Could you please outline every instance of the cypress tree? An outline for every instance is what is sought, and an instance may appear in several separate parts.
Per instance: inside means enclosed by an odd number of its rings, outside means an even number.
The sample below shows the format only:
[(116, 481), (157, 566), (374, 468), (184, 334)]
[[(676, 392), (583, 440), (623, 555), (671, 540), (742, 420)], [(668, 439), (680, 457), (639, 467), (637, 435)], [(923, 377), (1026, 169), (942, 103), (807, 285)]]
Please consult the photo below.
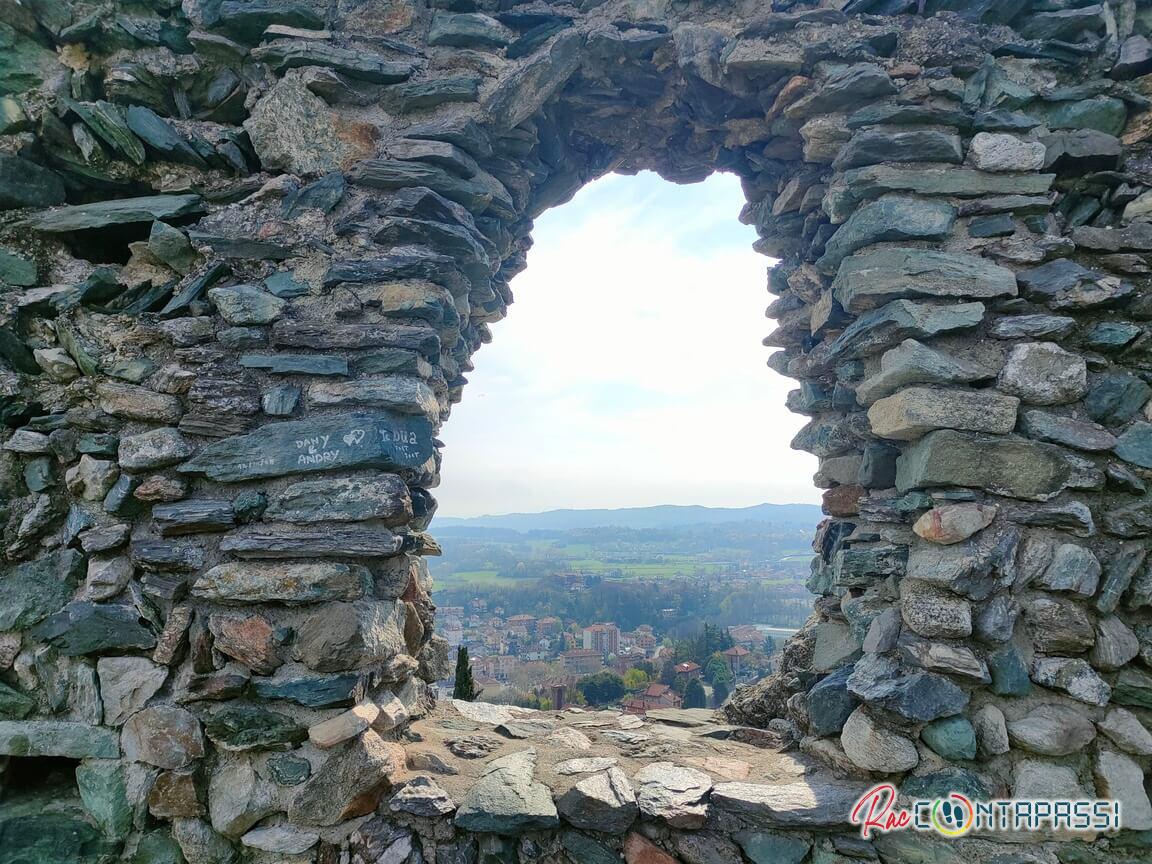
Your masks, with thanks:
[(467, 647), (461, 645), (458, 649), (455, 671), (453, 698), (464, 701), (473, 702), (480, 696), (482, 691), (477, 688), (473, 676)]

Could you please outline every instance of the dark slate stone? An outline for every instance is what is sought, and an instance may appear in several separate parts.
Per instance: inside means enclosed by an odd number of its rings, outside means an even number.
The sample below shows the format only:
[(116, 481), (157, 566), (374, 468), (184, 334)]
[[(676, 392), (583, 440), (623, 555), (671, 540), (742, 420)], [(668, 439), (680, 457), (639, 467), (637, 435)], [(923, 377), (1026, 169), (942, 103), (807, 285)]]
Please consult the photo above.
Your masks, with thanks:
[(30, 287), (35, 285), (37, 281), (37, 271), (35, 263), (0, 246), (0, 283), (5, 283), (18, 287)]
[(1040, 139), (1046, 145), (1045, 168), (1060, 172), (1087, 173), (1093, 171), (1108, 171), (1117, 169), (1121, 162), (1123, 150), (1121, 141), (1113, 136), (1096, 130), (1083, 129), (1055, 132)]
[(871, 546), (855, 546), (839, 550), (834, 557), (833, 568), (835, 584), (844, 587), (866, 587), (890, 576), (904, 576), (908, 555), (908, 547), (902, 545), (882, 544)]
[[(346, 182), (342, 173), (332, 172), (285, 197), (282, 209), (285, 218), (290, 218), (307, 209), (317, 209), (330, 214), (343, 199), (346, 192)], [(269, 291), (271, 289), (272, 276), (268, 281)], [(277, 277), (288, 275), (277, 273)], [(307, 285), (302, 293), (307, 293)], [(282, 293), (276, 296), (287, 296)]]
[(849, 115), (845, 125), (852, 129), (865, 126), (882, 125), (891, 126), (912, 125), (951, 126), (965, 129), (971, 125), (971, 119), (961, 110), (928, 105), (893, 102), (879, 102), (860, 108)]
[(401, 110), (405, 112), (433, 108), (441, 104), (457, 102), (475, 102), (479, 97), (480, 77), (475, 75), (460, 75), (406, 83), (398, 86), (391, 91), (398, 99)]
[(36, 361), (34, 356), (25, 343), (9, 329), (0, 326), (0, 357), (8, 362), (14, 370), (28, 374), (37, 375), (42, 371)]
[(200, 196), (192, 194), (182, 195), (160, 195), (126, 199), (119, 199), (90, 204), (75, 205), (45, 212), (29, 219), (29, 225), (36, 230), (52, 233), (67, 232), (101, 228), (110, 226), (179, 218), (203, 214), (204, 210)]
[(909, 338), (920, 340), (928, 339), (943, 333), (976, 327), (983, 319), (985, 308), (983, 304), (976, 302), (963, 303), (950, 306), (933, 306), (905, 300), (894, 300), (879, 309), (861, 316), (844, 330), (827, 348), (831, 358), (858, 358), (886, 350)]
[(881, 655), (868, 655), (857, 662), (847, 684), (849, 691), (863, 701), (893, 711), (910, 720), (924, 722), (961, 713), (968, 704), (968, 694), (944, 676), (928, 672), (908, 670), (892, 659)]
[(350, 673), (341, 675), (319, 676), (298, 675), (294, 676), (284, 676), (274, 679), (254, 678), (253, 684), (256, 695), (261, 698), (291, 701), (307, 707), (318, 708), (346, 706), (352, 704), (362, 684), (359, 674)]
[(308, 284), (295, 279), (290, 271), (281, 271), (267, 278), (264, 282), (265, 288), (272, 294), (283, 299), (289, 299), (306, 295), (311, 292)]
[(84, 576), (85, 558), (73, 549), (63, 549), (11, 567), (0, 579), (0, 631), (23, 630), (37, 624), (65, 604), (71, 596), (76, 585)]
[(251, 44), (257, 42), (267, 28), (273, 25), (281, 25), (295, 28), (321, 30), (324, 26), (324, 20), (311, 3), (277, 0), (224, 0), (217, 5), (209, 4), (205, 8), (210, 11), (205, 17), (205, 26), (222, 32), (232, 37)]
[(22, 158), (6, 153), (0, 153), (0, 210), (22, 208), (41, 208), (53, 206), (65, 202), (65, 190), (62, 180), (55, 172)]
[[(234, 703), (216, 712), (205, 723), (205, 731), (211, 741), (222, 749), (232, 752), (269, 749), (276, 750), (299, 744), (307, 738), (307, 729), (288, 716), (253, 704)], [(303, 777), (308, 776), (308, 770), (303, 770)]]
[(1100, 451), (1112, 449), (1117, 439), (1107, 430), (1094, 423), (1054, 414), (1038, 409), (1030, 409), (1021, 415), (1021, 429), (1027, 436), (1040, 440), (1088, 451)]
[(208, 169), (208, 164), (192, 145), (186, 137), (167, 121), (146, 106), (134, 105), (128, 108), (126, 118), (128, 128), (143, 141), (145, 145), (163, 159), (172, 162), (191, 165), (204, 170)]
[(301, 67), (320, 67), (329, 68), (347, 77), (376, 84), (395, 84), (406, 80), (413, 73), (413, 64), (403, 61), (392, 61), (363, 49), (350, 50), (317, 40), (277, 40), (253, 49), (250, 53), (253, 58), (266, 64), (278, 72)]
[(1128, 589), (1147, 556), (1148, 550), (1140, 543), (1123, 544), (1107, 561), (1103, 583), (1095, 602), (1097, 610), (1104, 614), (1111, 614), (1116, 610), (1123, 595)]
[(1086, 348), (1106, 353), (1115, 352), (1121, 350), (1129, 345), (1144, 333), (1143, 328), (1130, 322), (1099, 322), (1088, 329), (1084, 334), (1082, 345)]
[(465, 207), (475, 213), (481, 213), (487, 208), (492, 199), (491, 193), (482, 184), (455, 176), (442, 168), (424, 163), (399, 160), (373, 159), (358, 163), (349, 170), (348, 176), (354, 182), (367, 187), (385, 190), (395, 190), (416, 186), (424, 186)]
[(1146, 496), (1131, 504), (1111, 510), (1105, 513), (1101, 520), (1102, 529), (1107, 533), (1124, 538), (1144, 537), (1152, 533), (1152, 496)]
[(1091, 270), (1067, 258), (1059, 258), (1044, 264), (1017, 272), (1017, 278), (1023, 295), (1029, 299), (1042, 302), (1054, 309), (1078, 309), (1114, 305), (1130, 297), (1135, 290), (1133, 285)]
[(226, 531), (236, 524), (231, 502), (224, 500), (187, 500), (174, 503), (153, 506), (152, 515), (163, 536), (167, 537), (190, 534)]
[(833, 164), (833, 168), (846, 169), (886, 162), (926, 162), (960, 164), (963, 160), (963, 149), (958, 135), (933, 129), (917, 129), (905, 131), (890, 131), (871, 129), (856, 133), (841, 150)]
[(172, 318), (185, 314), (189, 307), (194, 303), (202, 300), (208, 289), (231, 271), (224, 261), (216, 261), (205, 270), (195, 276), (183, 286), (159, 312), (160, 318)]
[(369, 348), (395, 348), (411, 350), (431, 359), (439, 356), (440, 342), (437, 332), (430, 325), (418, 326), (402, 324), (328, 324), (321, 322), (278, 321), (272, 327), (272, 342), (278, 346), (322, 350), (349, 350)]
[(307, 760), (289, 753), (273, 755), (267, 761), (267, 768), (274, 782), (282, 786), (295, 786), (301, 784), (311, 776), (311, 765)]
[(287, 385), (272, 388), (263, 394), (261, 400), (263, 412), (271, 416), (284, 417), (289, 416), (293, 413), (299, 403), (301, 395), (301, 389), (296, 386)]
[(1012, 235), (1015, 230), (1015, 222), (1010, 214), (999, 214), (972, 218), (968, 224), (968, 232), (971, 237), (978, 238), (987, 238), (1007, 236)]
[(974, 800), (989, 800), (992, 796), (992, 791), (978, 775), (967, 769), (950, 766), (940, 770), (916, 776), (908, 776), (901, 785), (901, 792), (914, 800), (929, 800), (937, 798), (947, 798), (954, 790)]
[[(427, 250), (407, 250), (382, 258), (374, 258), (336, 261), (331, 265), (324, 278), (325, 288), (344, 283), (371, 283), (403, 279), (426, 279), (447, 288), (451, 291), (453, 286), (466, 284), (452, 257)], [(411, 190), (401, 190), (397, 197), (408, 194)]]
[(848, 717), (860, 702), (847, 688), (847, 681), (852, 672), (852, 666), (846, 666), (830, 674), (815, 684), (806, 697), (811, 734), (821, 737), (839, 733)]
[(392, 557), (402, 551), (404, 538), (386, 530), (346, 527), (331, 527), (322, 531), (296, 530), (290, 533), (253, 532), (231, 534), (221, 542), (221, 550), (242, 559), (269, 559), (347, 557), (381, 558)]
[(405, 137), (423, 140), (442, 141), (456, 145), (474, 157), (480, 159), (490, 157), (493, 152), (489, 133), (472, 118), (465, 116), (456, 116), (418, 124), (405, 130)]
[(132, 607), (78, 601), (70, 603), (31, 630), (33, 638), (50, 643), (62, 653), (69, 656), (106, 653), (127, 649), (150, 649), (156, 645), (156, 636), (142, 623), (139, 613)]
[(178, 469), (184, 473), (204, 473), (213, 480), (234, 482), (264, 477), (359, 467), (389, 468), (419, 468), (433, 453), (433, 432), (429, 420), (419, 417), (375, 413), (331, 415), (310, 420), (271, 424), (245, 435), (236, 436), (211, 444)]
[(478, 13), (454, 14), (435, 12), (428, 36), (428, 44), (432, 46), (443, 46), (463, 48), (500, 48), (509, 44), (513, 38), (510, 31), (490, 16)]
[(896, 469), (899, 450), (893, 447), (877, 443), (869, 443), (864, 450), (858, 474), (858, 483), (866, 488), (890, 488), (895, 485)]
[(896, 195), (892, 195), (860, 206), (838, 229), (826, 245), (824, 254), (816, 263), (822, 273), (834, 274), (842, 261), (856, 250), (871, 244), (886, 241), (935, 239), (951, 232), (956, 214), (955, 208), (946, 203)]
[(999, 318), (994, 321), (990, 329), (990, 335), (996, 338), (1005, 339), (1025, 338), (1061, 340), (1069, 336), (1076, 329), (1076, 320), (1070, 317), (1035, 314)]
[(129, 128), (119, 107), (111, 103), (103, 101), (90, 102), (79, 102), (65, 97), (62, 101), (92, 132), (118, 155), (137, 165), (142, 165), (147, 157), (142, 143)]
[(785, 116), (792, 118), (807, 117), (819, 114), (839, 112), (896, 93), (896, 87), (889, 75), (874, 63), (860, 63), (845, 68), (832, 74), (821, 86), (814, 89), (812, 93), (794, 103), (785, 110)]
[(1084, 400), (1085, 411), (1096, 421), (1106, 426), (1117, 426), (1126, 422), (1139, 411), (1152, 395), (1152, 387), (1136, 376), (1125, 372), (1113, 372), (1091, 377), (1089, 391)]
[(274, 242), (258, 240), (247, 237), (234, 237), (203, 231), (191, 230), (189, 234), (190, 239), (198, 245), (207, 246), (217, 255), (223, 258), (256, 261), (262, 260), (277, 261), (284, 261), (294, 253), (292, 248)]
[(1116, 455), (1128, 462), (1143, 468), (1152, 468), (1152, 424), (1144, 422), (1136, 422), (1118, 437), (1114, 451)]
[(303, 374), (325, 376), (347, 376), (349, 372), (347, 360), (335, 356), (278, 354), (274, 355), (256, 354), (246, 354), (239, 358), (240, 365), (249, 368), (264, 369), (273, 374)]
[(551, 37), (570, 27), (572, 23), (571, 19), (557, 16), (548, 21), (543, 21), (525, 32), (505, 49), (505, 56), (510, 59), (516, 59), (530, 55), (545, 44)]
[(992, 680), (991, 688), (994, 694), (1005, 696), (1026, 696), (1031, 690), (1031, 682), (1027, 667), (1016, 648), (1012, 646), (1006, 646), (988, 655), (987, 664)]
[(119, 846), (113, 839), (106, 837), (87, 820), (91, 817), (77, 805), (53, 802), (50, 810), (46, 804), (29, 813), (27, 808), (30, 801), (20, 808), (18, 799), (0, 811), (0, 860), (14, 864), (98, 864), (121, 859)]

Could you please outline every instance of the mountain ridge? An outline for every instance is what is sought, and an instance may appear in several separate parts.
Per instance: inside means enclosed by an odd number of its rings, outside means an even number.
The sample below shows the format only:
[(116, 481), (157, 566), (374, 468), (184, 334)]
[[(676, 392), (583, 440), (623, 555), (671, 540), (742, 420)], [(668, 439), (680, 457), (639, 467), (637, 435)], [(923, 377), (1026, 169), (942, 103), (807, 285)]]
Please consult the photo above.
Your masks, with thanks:
[(604, 527), (633, 528), (655, 528), (733, 522), (753, 521), (778, 524), (793, 523), (814, 526), (823, 516), (819, 505), (794, 503), (784, 504), (763, 503), (741, 508), (711, 507), (700, 505), (659, 505), (624, 508), (559, 509), (532, 513), (515, 513), (469, 517), (435, 517), (431, 529), (458, 528), (502, 528), (514, 530), (557, 530)]

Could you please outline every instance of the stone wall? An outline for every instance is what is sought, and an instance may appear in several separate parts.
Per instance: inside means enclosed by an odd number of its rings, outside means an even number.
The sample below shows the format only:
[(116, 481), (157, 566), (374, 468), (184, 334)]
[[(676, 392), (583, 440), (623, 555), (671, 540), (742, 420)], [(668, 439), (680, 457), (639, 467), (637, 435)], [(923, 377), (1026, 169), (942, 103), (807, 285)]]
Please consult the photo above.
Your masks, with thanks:
[[(885, 860), (1140, 861), (1151, 855), (1152, 808), (1144, 784), (1152, 747), (1152, 574), (1145, 559), (1152, 526), (1152, 306), (1147, 289), (1152, 243), (1152, 10), (1132, 0), (868, 0), (756, 3), (655, 0), (521, 4), (506, 0), (111, 0), (0, 0), (0, 516), (0, 753), (8, 757), (0, 809), (0, 861), (262, 862), (588, 860), (664, 862)], [(725, 710), (744, 740), (795, 752), (804, 777), (898, 780), (907, 794), (1121, 797), (1127, 831), (1089, 842), (882, 847), (844, 840), (844, 825), (781, 820), (771, 777), (741, 793), (756, 806), (702, 790), (687, 822), (651, 809), (602, 825), (458, 817), (419, 777), (436, 769), (408, 723), (430, 709), (427, 684), (448, 672), (423, 557), (439, 551), (428, 531), (441, 462), (437, 431), (460, 396), (474, 355), (512, 300), (507, 281), (525, 266), (533, 218), (599, 175), (650, 168), (683, 183), (722, 169), (741, 176), (760, 252), (783, 260), (769, 274), (772, 368), (801, 381), (788, 406), (812, 418), (793, 444), (818, 455), (827, 516), (814, 541), (815, 612), (774, 678), (736, 693)], [(534, 783), (535, 759), (512, 752), (476, 781), (480, 790), (507, 779), (545, 812), (564, 791)], [(416, 827), (394, 820), (408, 798), (435, 799)], [(592, 772), (623, 797), (650, 780)], [(801, 826), (826, 832), (801, 844), (764, 831)], [(739, 830), (777, 839), (731, 845), (715, 839)], [(675, 764), (652, 783), (668, 791), (682, 779)], [(716, 470), (694, 453), (686, 468)]]

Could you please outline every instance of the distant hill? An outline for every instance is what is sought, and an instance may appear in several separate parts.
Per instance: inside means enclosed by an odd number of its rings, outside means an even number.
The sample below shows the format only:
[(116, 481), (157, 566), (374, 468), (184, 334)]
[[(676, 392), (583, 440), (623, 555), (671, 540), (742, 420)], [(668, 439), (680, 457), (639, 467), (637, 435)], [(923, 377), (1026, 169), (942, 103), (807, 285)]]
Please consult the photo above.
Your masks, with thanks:
[(662, 505), (647, 507), (612, 509), (565, 509), (534, 513), (518, 513), (464, 518), (436, 516), (432, 526), (433, 530), (449, 528), (497, 528), (514, 531), (563, 530), (608, 527), (644, 529), (736, 522), (759, 522), (779, 525), (792, 524), (810, 527), (816, 525), (822, 517), (820, 506), (805, 504), (772, 504), (766, 503), (742, 508), (722, 508), (699, 506)]

